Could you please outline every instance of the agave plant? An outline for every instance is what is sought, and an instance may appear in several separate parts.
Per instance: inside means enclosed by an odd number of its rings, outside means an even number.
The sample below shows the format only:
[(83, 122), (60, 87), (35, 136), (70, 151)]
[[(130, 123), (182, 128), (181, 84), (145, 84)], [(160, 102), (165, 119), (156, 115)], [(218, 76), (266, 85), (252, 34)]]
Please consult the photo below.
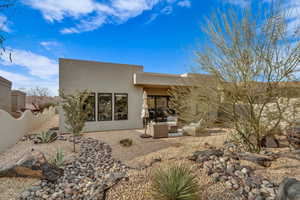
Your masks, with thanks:
[(188, 167), (181, 165), (176, 166), (172, 166), (166, 169), (159, 169), (154, 172), (152, 183), (152, 195), (155, 200), (199, 200), (199, 187), (196, 178)]
[(43, 132), (37, 136), (37, 140), (38, 139), (40, 143), (50, 143), (56, 140), (57, 136), (57, 133), (56, 132), (46, 131), (48, 132)]
[(51, 163), (57, 167), (61, 168), (62, 167), (63, 167), (65, 159), (64, 161), (64, 154), (62, 150), (60, 149), (58, 149), (55, 156), (51, 162)]

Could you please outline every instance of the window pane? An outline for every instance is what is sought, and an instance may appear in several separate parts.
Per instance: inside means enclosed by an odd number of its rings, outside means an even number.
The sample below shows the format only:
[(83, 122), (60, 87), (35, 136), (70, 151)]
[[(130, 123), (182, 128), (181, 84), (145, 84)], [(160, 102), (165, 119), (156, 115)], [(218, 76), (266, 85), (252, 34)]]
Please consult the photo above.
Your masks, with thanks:
[(98, 96), (98, 121), (111, 121), (112, 119), (112, 94), (108, 93), (99, 93)]
[(115, 94), (115, 98), (114, 115), (114, 119), (117, 120), (128, 120), (128, 94)]
[(168, 101), (167, 97), (163, 96), (157, 96), (156, 99), (156, 120), (160, 122), (163, 122), (167, 120), (168, 112)]
[(155, 115), (156, 111), (155, 113), (156, 109), (155, 102), (155, 97), (153, 96), (148, 96), (147, 100), (148, 104), (149, 118), (151, 120), (155, 120)]
[[(95, 121), (95, 101), (96, 103), (95, 97), (95, 93), (91, 93), (89, 97), (87, 98), (86, 102), (91, 105), (92, 109), (92, 111), (89, 115), (87, 121)], [(85, 105), (83, 109), (84, 111), (85, 109)]]

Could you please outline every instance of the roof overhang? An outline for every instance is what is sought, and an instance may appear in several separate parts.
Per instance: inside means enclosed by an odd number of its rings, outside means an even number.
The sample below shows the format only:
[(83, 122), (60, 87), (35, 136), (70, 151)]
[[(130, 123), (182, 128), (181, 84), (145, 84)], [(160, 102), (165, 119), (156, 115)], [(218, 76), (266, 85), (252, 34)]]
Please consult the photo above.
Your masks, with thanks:
[(212, 78), (212, 76), (200, 74), (184, 74), (180, 75), (170, 74), (150, 73), (146, 72), (139, 72), (134, 74), (133, 81), (134, 79), (134, 85), (139, 86), (148, 87), (159, 88), (157, 87), (164, 88), (168, 88), (174, 86), (190, 86), (195, 85), (195, 81), (200, 79), (203, 80), (208, 78)]

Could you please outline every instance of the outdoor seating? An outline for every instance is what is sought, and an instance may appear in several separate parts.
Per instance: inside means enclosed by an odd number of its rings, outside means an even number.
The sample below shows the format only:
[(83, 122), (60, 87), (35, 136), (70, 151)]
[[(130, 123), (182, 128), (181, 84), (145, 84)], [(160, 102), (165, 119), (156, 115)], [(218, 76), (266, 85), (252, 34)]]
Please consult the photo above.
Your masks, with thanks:
[(183, 130), (184, 134), (192, 136), (196, 136), (196, 137), (201, 135), (202, 130), (201, 125), (201, 121), (197, 122), (199, 123), (192, 123), (183, 127)]
[(151, 123), (149, 126), (149, 133), (154, 139), (161, 138), (168, 138), (169, 127), (168, 124), (164, 123)]
[(168, 125), (169, 134), (170, 133), (174, 133), (178, 132), (178, 117), (174, 116), (169, 116), (167, 119), (166, 125), (167, 123)]

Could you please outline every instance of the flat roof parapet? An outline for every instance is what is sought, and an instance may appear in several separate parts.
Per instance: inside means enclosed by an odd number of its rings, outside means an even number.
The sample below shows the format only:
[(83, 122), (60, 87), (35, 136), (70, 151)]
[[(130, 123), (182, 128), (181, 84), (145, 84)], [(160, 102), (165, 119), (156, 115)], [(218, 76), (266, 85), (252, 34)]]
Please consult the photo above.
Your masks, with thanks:
[(0, 84), (1, 84), (7, 87), (11, 87), (12, 86), (12, 82), (8, 80), (1, 76), (0, 77)]
[(128, 64), (117, 63), (107, 62), (94, 61), (90, 60), (83, 60), (77, 59), (63, 58), (59, 58), (59, 62), (76, 62), (87, 63), (102, 64), (120, 65), (125, 65), (123, 66), (130, 67), (141, 68), (143, 69), (144, 67), (142, 65)]
[(18, 90), (12, 90), (11, 93), (11, 95), (26, 95), (26, 93), (22, 91)]

